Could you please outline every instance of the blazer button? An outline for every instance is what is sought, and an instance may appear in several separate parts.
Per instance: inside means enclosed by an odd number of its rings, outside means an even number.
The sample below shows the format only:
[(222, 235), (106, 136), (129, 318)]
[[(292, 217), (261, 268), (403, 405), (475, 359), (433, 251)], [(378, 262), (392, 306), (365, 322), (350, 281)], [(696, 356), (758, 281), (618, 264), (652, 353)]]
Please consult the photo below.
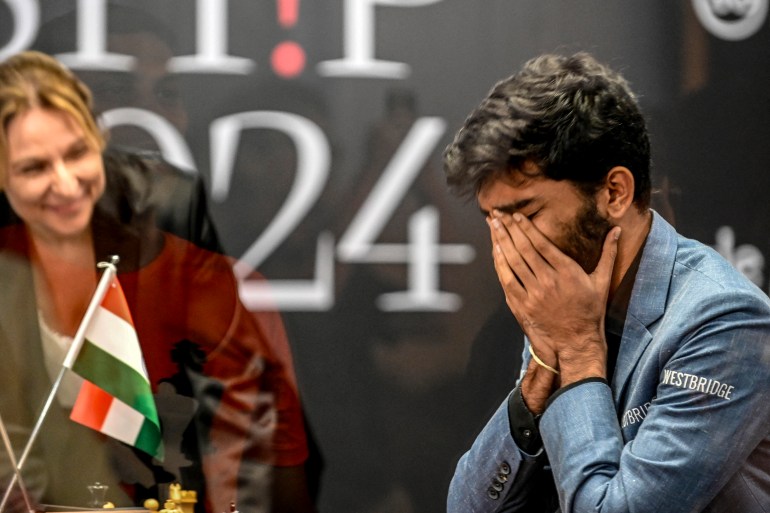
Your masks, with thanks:
[(495, 479), (498, 483), (503, 483), (507, 482), (508, 477), (507, 476), (503, 474), (500, 474), (496, 476)]
[(494, 490), (493, 488), (489, 488), (488, 491), (488, 495), (492, 500), (496, 500), (498, 499), (500, 495), (498, 491)]
[(509, 475), (511, 471), (511, 469), (508, 463), (503, 461), (500, 467), (500, 473), (503, 475)]
[(496, 490), (494, 491), (500, 492), (502, 491), (504, 487), (502, 483), (497, 482), (493, 482), (491, 489)]

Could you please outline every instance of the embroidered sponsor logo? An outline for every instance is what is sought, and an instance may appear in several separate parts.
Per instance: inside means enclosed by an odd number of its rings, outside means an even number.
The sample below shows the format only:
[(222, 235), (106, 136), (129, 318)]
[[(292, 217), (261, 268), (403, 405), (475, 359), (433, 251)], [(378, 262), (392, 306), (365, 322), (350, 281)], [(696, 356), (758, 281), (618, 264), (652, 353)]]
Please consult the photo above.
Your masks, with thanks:
[(638, 423), (642, 422), (646, 416), (649, 408), (652, 402), (648, 402), (643, 405), (636, 407), (631, 408), (625, 411), (622, 417), (622, 428), (624, 429), (628, 426)]
[(716, 396), (727, 400), (731, 400), (734, 386), (715, 380), (692, 374), (664, 369), (664, 374), (662, 384), (700, 392), (706, 394)]

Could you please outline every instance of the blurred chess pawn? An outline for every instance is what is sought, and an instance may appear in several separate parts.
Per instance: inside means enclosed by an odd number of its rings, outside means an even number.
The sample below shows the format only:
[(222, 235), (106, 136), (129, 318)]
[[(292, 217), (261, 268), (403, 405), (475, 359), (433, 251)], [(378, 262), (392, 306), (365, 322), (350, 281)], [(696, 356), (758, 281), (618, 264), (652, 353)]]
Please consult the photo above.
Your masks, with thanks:
[(91, 495), (90, 507), (97, 508), (104, 508), (106, 501), (106, 494), (109, 488), (109, 486), (101, 484), (100, 482), (96, 482), (93, 484), (87, 486), (88, 490)]

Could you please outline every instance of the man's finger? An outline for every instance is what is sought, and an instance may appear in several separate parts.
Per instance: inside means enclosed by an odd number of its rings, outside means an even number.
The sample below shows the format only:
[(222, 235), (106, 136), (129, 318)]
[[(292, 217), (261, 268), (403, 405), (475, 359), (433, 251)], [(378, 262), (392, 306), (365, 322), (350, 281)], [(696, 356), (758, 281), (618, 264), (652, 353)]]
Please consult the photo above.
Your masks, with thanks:
[(504, 224), (502, 219), (498, 215), (493, 217), (489, 220), (491, 228), (493, 232), (493, 237), (497, 237), (503, 254), (509, 266), (526, 290), (536, 285), (537, 280), (529, 266), (522, 256), (520, 251), (507, 227)]
[(601, 285), (608, 290), (611, 279), (614, 266), (618, 251), (618, 242), (621, 232), (621, 228), (617, 226), (610, 230), (605, 239), (602, 252), (601, 257), (592, 275), (595, 278), (601, 281)]
[[(567, 256), (528, 219), (519, 213), (514, 213), (512, 217), (513, 224), (517, 226), (526, 237), (533, 248), (538, 257), (533, 259), (533, 264), (538, 266), (539, 260), (551, 267), (557, 269), (567, 264), (567, 262), (574, 262), (574, 260)], [(528, 253), (527, 258), (531, 257)]]
[(495, 211), (494, 214), (504, 226), (506, 231), (517, 249), (523, 264), (530, 270), (532, 277), (532, 281), (531, 286), (537, 286), (539, 280), (554, 269), (543, 257), (526, 234), (512, 216)]
[(499, 236), (490, 222), (493, 262), (498, 278), (503, 289), (507, 296), (512, 295), (514, 299), (519, 300), (525, 292), (521, 282), (516, 276), (510, 266), (503, 248), (500, 243)]

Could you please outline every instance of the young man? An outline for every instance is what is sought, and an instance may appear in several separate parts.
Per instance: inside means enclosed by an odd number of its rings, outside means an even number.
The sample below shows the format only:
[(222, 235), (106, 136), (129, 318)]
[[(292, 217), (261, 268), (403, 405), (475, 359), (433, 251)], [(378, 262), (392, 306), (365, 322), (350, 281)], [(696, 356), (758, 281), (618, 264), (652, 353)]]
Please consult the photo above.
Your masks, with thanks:
[(494, 264), (509, 308), (527, 336), (521, 379), (459, 462), (449, 491), (448, 512), (516, 511), (607, 512), (768, 512), (770, 493), (770, 300), (709, 247), (682, 237), (650, 207), (650, 149), (644, 120), (626, 80), (585, 53), (567, 57), (545, 55), (529, 61), (519, 73), (497, 84), (468, 119), (444, 154), (447, 182), (458, 195), (475, 196), (490, 228)]

